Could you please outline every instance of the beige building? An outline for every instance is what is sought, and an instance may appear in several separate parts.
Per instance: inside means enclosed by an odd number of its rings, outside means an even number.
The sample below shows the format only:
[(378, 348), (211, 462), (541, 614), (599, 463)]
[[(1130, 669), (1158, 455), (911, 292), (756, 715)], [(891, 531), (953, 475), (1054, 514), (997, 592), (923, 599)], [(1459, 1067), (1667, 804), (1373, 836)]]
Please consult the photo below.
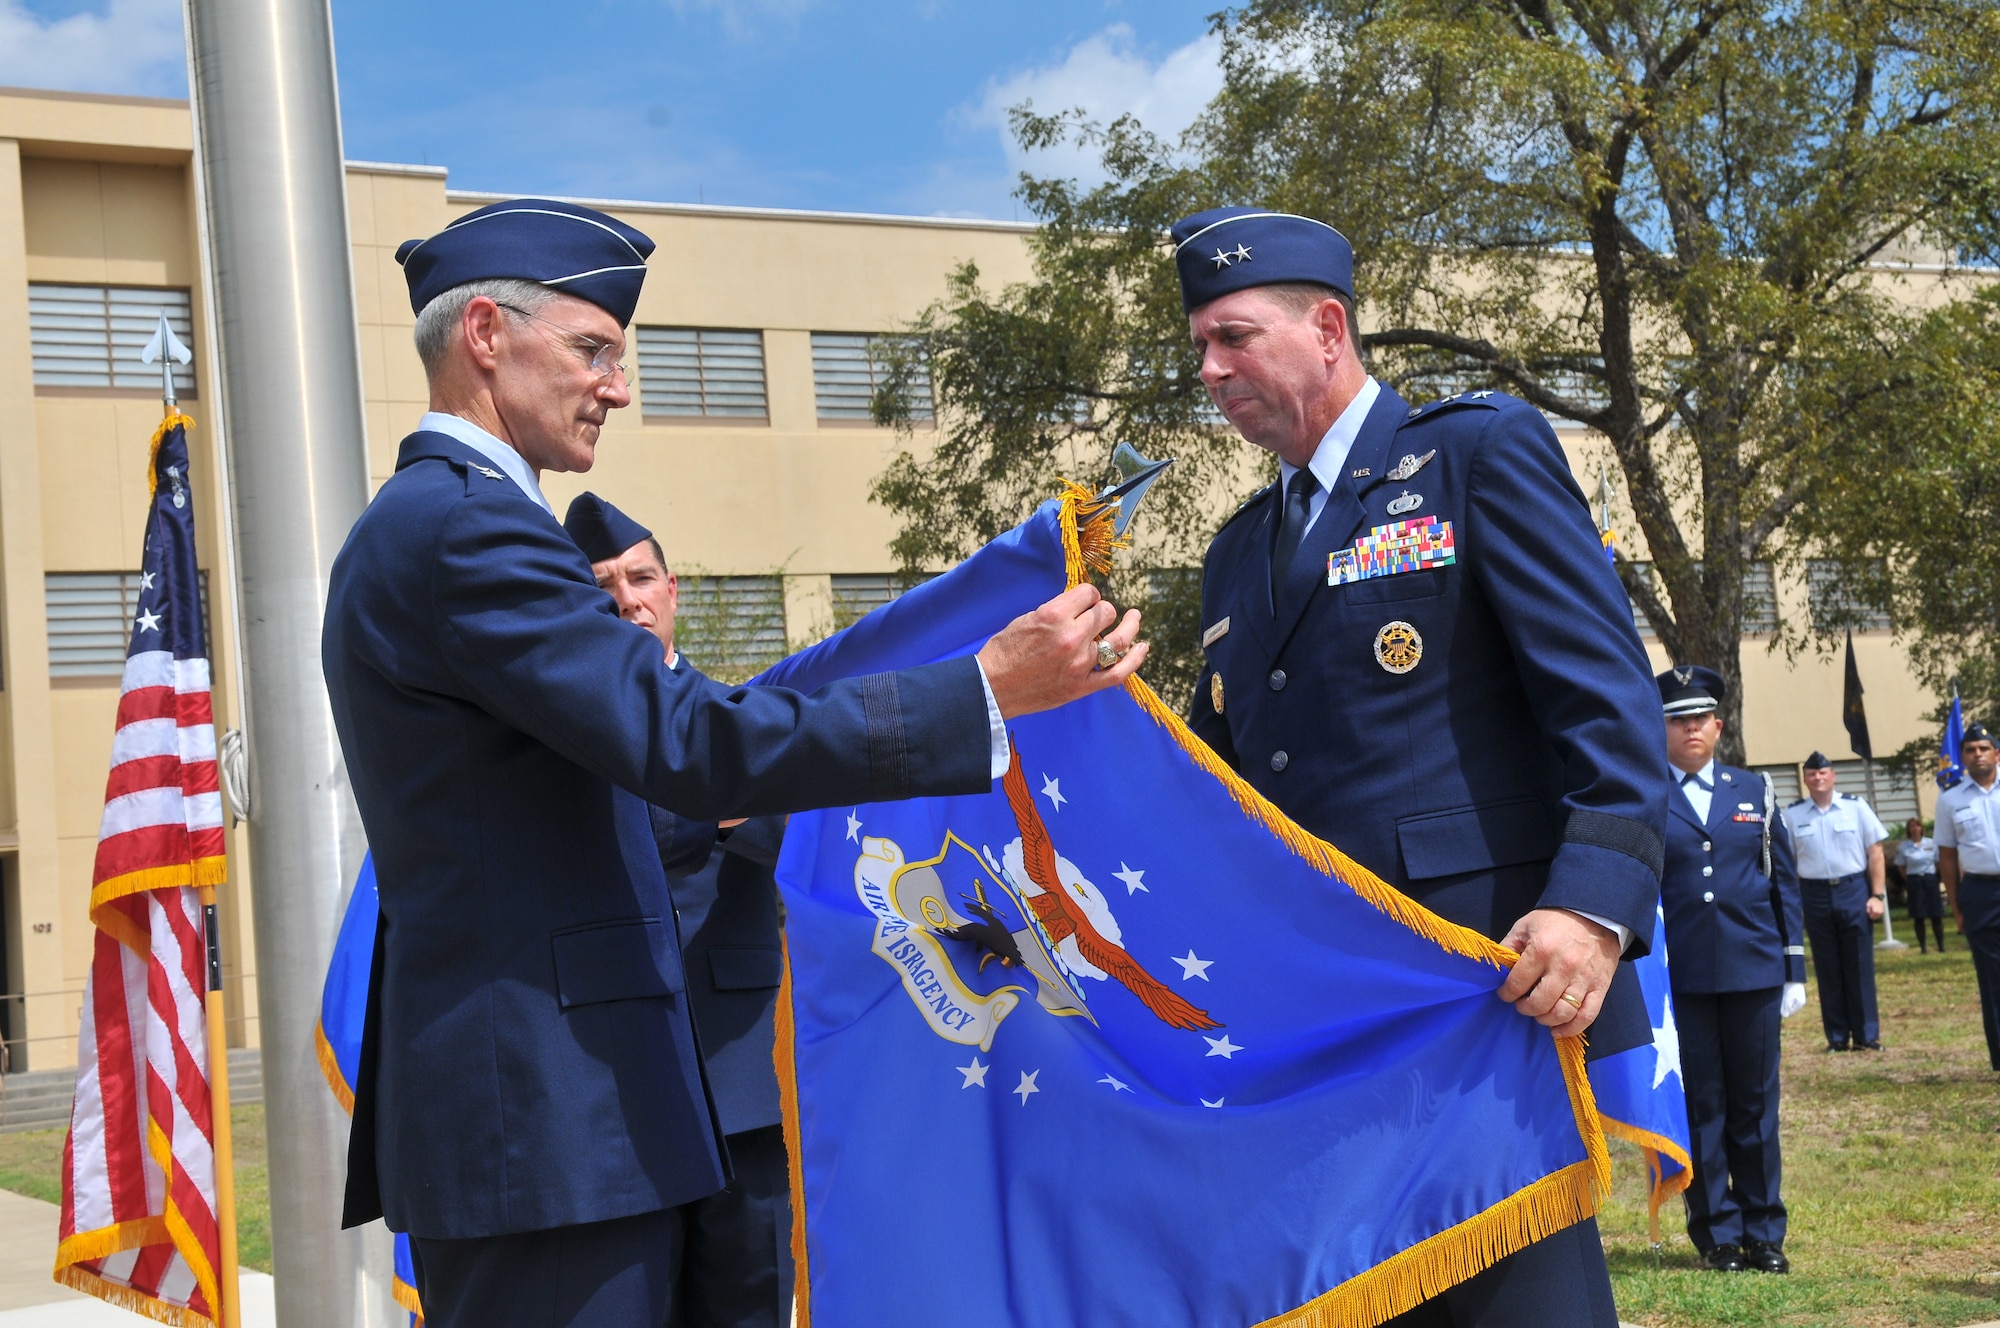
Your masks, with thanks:
[[(160, 413), (157, 373), (136, 356), (163, 311), (195, 352), (179, 394), (194, 421), (192, 466), (211, 625), (217, 729), (237, 724), (240, 666), (224, 484), (209, 423), (220, 396), (192, 177), (190, 116), (186, 102), (0, 90), (0, 397), (18, 403), (0, 437), (0, 1035), (13, 1070), (69, 1065), (92, 941), (86, 907), (146, 505), (146, 446)], [(600, 203), (659, 242), (634, 325), (635, 404), (606, 427), (588, 484), (654, 528), (677, 570), (701, 573), (683, 607), (690, 655), (750, 663), (858, 613), (890, 593), (892, 518), (867, 500), (868, 486), (902, 444), (870, 421), (868, 336), (895, 329), (943, 292), (948, 271), (970, 258), (994, 285), (1029, 276), (1024, 225), (623, 202)], [(347, 181), (371, 477), (380, 484), (427, 398), (395, 247), (493, 199), (449, 189), (444, 168), (349, 163)], [(1794, 765), (1815, 747), (1843, 755), (1840, 661), (1808, 658), (1795, 665), (1755, 648), (1746, 651), (1746, 737), (1752, 762), (1779, 768), (1781, 791), (1795, 791)], [(1912, 683), (1901, 651), (1885, 629), (1856, 635), (1877, 749), (1890, 751), (1920, 733), (1929, 699)], [(221, 893), (232, 1044), (257, 1042), (246, 824), (229, 831), (230, 881)], [(1810, 612), (1810, 588), (1777, 585), (1776, 606), (1785, 614)], [(549, 476), (548, 493), (560, 513), (584, 477)], [(1884, 817), (1918, 796), (1881, 776)], [(1596, 467), (1585, 434), (1565, 434), (1580, 472)]]

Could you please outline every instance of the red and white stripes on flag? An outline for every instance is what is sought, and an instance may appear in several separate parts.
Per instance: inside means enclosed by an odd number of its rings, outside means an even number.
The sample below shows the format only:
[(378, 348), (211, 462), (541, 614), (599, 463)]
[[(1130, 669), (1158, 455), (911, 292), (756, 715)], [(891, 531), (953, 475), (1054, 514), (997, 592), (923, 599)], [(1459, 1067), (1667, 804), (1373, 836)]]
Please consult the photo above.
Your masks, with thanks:
[(81, 1018), (78, 1083), (66, 1148), (56, 1280), (163, 1322), (193, 1327), (220, 1321), (217, 1272), (221, 1260), (205, 997), (209, 978), (199, 887), (221, 883), (225, 873), (221, 803), (186, 467), (185, 417), (173, 416), (154, 439), (154, 500), (147, 526), (139, 608), (124, 672), (90, 905), (96, 936)]

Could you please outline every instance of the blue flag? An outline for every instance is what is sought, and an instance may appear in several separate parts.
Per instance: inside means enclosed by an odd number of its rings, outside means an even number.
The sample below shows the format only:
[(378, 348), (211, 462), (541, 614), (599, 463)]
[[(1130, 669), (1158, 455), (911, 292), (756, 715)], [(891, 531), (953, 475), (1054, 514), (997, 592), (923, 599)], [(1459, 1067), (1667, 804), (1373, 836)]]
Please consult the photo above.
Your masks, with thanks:
[(1960, 699), (1955, 686), (1940, 748), (1936, 781), (1941, 792), (1957, 785), (1965, 777), (1961, 761), (1964, 727)]
[(1663, 911), (1657, 910), (1652, 950), (1633, 966), (1641, 985), (1654, 1035), (1653, 1043), (1605, 1057), (1589, 1065), (1589, 1076), (1605, 1133), (1638, 1146), (1646, 1157), (1650, 1173), (1649, 1222), (1653, 1243), (1659, 1244), (1658, 1213), (1663, 1202), (1686, 1189), (1691, 1179), (1689, 1122), (1671, 994)]
[[(777, 1050), (792, 1161), (801, 1325), (836, 1328), (937, 1322), (959, 1328), (1034, 1328), (1086, 1324), (1378, 1324), (1534, 1240), (1590, 1215), (1610, 1172), (1578, 1040), (1556, 1038), (1494, 997), (1512, 953), (1437, 917), (1297, 826), (1225, 767), (1142, 682), (1012, 724), (1012, 767), (1001, 787), (981, 796), (859, 806), (792, 817), (777, 872), (786, 904), (787, 967)], [(1108, 564), (1110, 514), (1075, 490), (958, 567), (768, 672), (762, 680), (810, 689), (836, 677), (972, 653), (1008, 621)]]
[[(351, 1116), (354, 1105), (354, 1086), (358, 1073), (379, 905), (375, 874), (371, 855), (364, 857), (339, 933), (323, 987), (321, 1015), (315, 1034), (319, 1064), (332, 1092)], [(423, 1324), (408, 1236), (397, 1232), (394, 1237), (394, 1278), (391, 1289), (398, 1303), (410, 1312), (411, 1324)]]

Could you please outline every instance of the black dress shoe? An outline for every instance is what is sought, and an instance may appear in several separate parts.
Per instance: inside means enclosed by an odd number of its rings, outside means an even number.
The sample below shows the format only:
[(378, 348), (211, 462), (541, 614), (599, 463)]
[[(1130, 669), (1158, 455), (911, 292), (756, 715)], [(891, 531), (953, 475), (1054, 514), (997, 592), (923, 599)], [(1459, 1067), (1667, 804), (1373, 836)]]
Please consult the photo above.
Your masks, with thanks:
[(1861, 1041), (1856, 1044), (1857, 1049), (1864, 1049), (1874, 1051), (1883, 1051), (1883, 1044), (1878, 1040), (1872, 1041)]
[(1826, 1050), (1830, 1053), (1844, 1053), (1850, 1051), (1850, 1047), (1848, 1043), (1844, 1042), (1830, 1042), (1827, 1046)]
[(1789, 1272), (1789, 1262), (1778, 1243), (1751, 1240), (1746, 1242), (1743, 1253), (1743, 1263), (1751, 1270), (1767, 1273), (1783, 1274)]
[(1716, 1246), (1703, 1256), (1704, 1267), (1711, 1271), (1735, 1272), (1744, 1271), (1746, 1266), (1741, 1248), (1735, 1244), (1725, 1243)]

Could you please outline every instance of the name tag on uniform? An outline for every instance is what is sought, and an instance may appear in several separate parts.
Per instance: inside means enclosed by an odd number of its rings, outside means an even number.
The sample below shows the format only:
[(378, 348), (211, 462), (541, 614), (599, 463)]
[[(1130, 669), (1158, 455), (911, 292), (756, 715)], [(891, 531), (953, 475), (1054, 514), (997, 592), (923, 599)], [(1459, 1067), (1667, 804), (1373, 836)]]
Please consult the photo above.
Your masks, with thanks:
[(1227, 634), (1230, 629), (1231, 619), (1227, 616), (1205, 629), (1201, 638), (1201, 648), (1206, 649)]
[(1327, 585), (1336, 586), (1366, 579), (1453, 565), (1455, 561), (1455, 536), (1450, 521), (1430, 516), (1375, 527), (1349, 547), (1329, 555)]

